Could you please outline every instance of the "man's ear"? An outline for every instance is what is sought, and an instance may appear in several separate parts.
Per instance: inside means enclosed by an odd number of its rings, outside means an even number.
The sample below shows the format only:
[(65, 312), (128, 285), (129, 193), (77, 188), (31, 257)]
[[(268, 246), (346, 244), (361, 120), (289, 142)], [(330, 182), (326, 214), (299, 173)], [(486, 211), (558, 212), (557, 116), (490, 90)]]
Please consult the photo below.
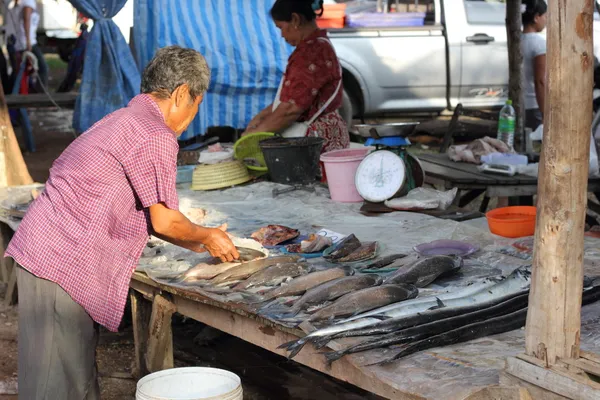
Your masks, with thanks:
[(178, 107), (180, 107), (189, 103), (189, 97), (190, 99), (189, 90), (189, 86), (186, 84), (182, 84), (176, 88), (171, 97), (172, 97), (173, 103)]

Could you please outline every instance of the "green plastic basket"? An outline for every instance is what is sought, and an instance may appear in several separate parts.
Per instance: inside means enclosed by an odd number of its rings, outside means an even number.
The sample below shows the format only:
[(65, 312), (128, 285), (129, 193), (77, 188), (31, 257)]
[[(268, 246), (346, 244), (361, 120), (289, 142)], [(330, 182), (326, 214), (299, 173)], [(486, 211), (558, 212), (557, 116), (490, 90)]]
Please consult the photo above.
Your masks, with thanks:
[[(259, 146), (260, 141), (273, 137), (276, 134), (265, 132), (258, 132), (249, 134), (239, 139), (234, 145), (234, 158), (245, 164), (248, 169), (255, 171), (264, 172), (268, 171), (261, 148)], [(261, 166), (246, 165), (243, 160), (248, 158), (251, 158), (257, 160)]]

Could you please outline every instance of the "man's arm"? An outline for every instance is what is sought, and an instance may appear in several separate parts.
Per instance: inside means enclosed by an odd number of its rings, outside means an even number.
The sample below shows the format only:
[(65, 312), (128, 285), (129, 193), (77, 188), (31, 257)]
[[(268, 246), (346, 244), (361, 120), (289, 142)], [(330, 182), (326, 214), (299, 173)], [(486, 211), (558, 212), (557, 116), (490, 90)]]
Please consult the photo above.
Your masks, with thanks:
[(157, 237), (179, 246), (198, 252), (208, 251), (212, 256), (220, 258), (224, 262), (239, 259), (239, 253), (225, 232), (226, 226), (215, 228), (208, 228), (197, 225), (193, 223), (179, 211), (169, 209), (162, 203), (158, 203), (149, 207), (150, 216), (152, 227)]

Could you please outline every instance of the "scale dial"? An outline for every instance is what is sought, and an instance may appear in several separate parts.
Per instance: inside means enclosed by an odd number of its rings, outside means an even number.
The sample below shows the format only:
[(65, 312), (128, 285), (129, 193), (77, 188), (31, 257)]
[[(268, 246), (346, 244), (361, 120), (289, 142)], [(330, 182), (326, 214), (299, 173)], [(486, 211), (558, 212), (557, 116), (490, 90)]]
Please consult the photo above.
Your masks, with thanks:
[(382, 202), (391, 198), (400, 190), (406, 179), (406, 168), (402, 159), (396, 153), (386, 150), (377, 150), (367, 155), (360, 164), (356, 172), (355, 179), (355, 185), (360, 195), (366, 200), (372, 202)]

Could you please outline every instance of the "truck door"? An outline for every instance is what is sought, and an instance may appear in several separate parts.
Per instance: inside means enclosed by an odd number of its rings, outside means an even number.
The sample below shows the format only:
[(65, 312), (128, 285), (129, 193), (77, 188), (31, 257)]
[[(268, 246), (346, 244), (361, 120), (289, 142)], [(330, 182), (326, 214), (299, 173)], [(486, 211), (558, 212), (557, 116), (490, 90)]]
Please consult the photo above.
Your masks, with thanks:
[(459, 34), (462, 57), (459, 101), (466, 107), (485, 107), (502, 105), (508, 96), (508, 59), (507, 40), (505, 22), (505, 4), (494, 0), (460, 0), (465, 11), (466, 21), (462, 28), (456, 27), (451, 32), (454, 38)]

